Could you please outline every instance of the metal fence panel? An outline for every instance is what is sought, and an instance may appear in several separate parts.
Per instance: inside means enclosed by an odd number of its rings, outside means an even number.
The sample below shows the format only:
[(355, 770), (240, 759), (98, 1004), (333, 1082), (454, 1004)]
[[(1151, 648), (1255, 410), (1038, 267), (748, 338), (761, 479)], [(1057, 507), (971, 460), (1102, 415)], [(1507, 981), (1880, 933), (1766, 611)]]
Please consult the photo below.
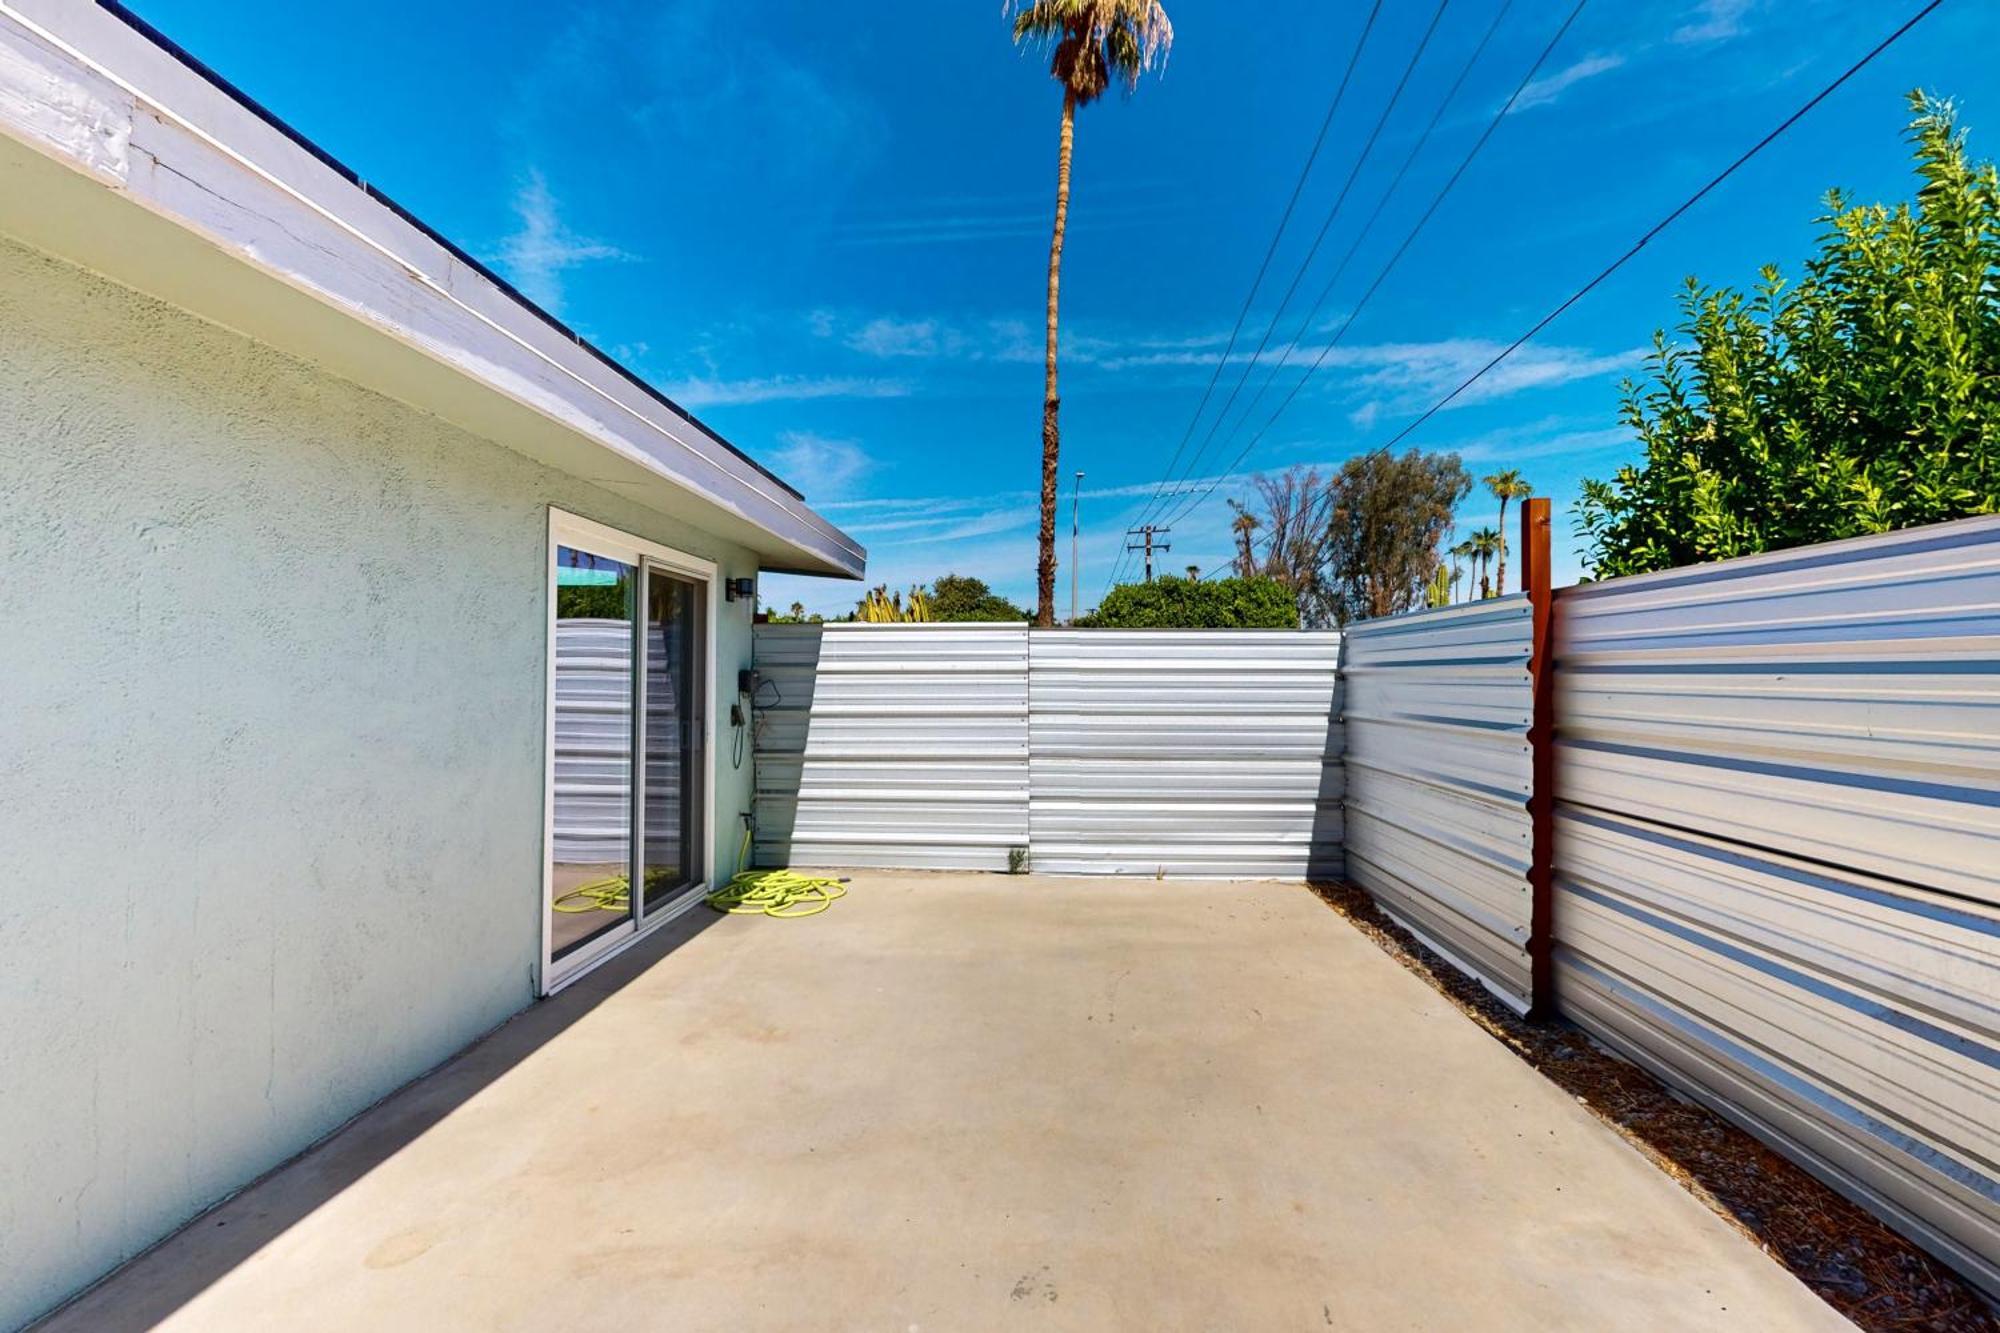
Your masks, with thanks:
[(1031, 827), (1034, 870), (1055, 873), (1157, 874), (1239, 878), (1337, 876), (1341, 869), (1341, 774), (1337, 700), (1340, 635), (1334, 631), (1081, 630), (1037, 633), (1030, 641)]
[(752, 651), (763, 685), (756, 726), (756, 860), (767, 865), (1006, 869), (1009, 848), (1028, 844), (1028, 749), (1027, 630), (1024, 625), (870, 624), (756, 625)]
[(1531, 988), (1528, 942), (1533, 911), (1528, 876), (1532, 833), (1528, 811), (1533, 773), (1528, 734), (1533, 704), (1528, 668), (1533, 611), (1524, 593), (1349, 626), (1344, 673), (1347, 782), (1346, 852), (1349, 877), (1376, 897), (1384, 909), (1518, 1011), (1528, 1010)]
[(1971, 521), (1581, 587), (1563, 594), (1557, 678), (1559, 793), (1555, 925), (1556, 988), (1563, 1008), (1613, 1046), (1748, 1127), (1920, 1239), (2000, 1297), (2000, 520)]

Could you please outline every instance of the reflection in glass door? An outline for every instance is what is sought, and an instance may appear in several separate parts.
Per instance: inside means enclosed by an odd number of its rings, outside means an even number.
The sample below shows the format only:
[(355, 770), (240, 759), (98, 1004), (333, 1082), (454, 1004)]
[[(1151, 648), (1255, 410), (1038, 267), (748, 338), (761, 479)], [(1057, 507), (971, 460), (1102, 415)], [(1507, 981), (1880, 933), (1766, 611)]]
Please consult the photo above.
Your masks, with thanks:
[(632, 860), (634, 639), (639, 571), (623, 561), (566, 546), (558, 546), (555, 583), (555, 780), (549, 935), (551, 960), (560, 960), (633, 921), (630, 889)]
[(644, 897), (642, 912), (653, 912), (701, 881), (702, 745), (704, 730), (701, 646), (704, 642), (703, 585), (650, 564), (645, 566), (646, 609), (645, 632), (643, 823)]
[(708, 581), (663, 555), (656, 559), (581, 520), (558, 521), (554, 563), (553, 780), (547, 927), (551, 978), (572, 973), (690, 899), (705, 878), (707, 822), (705, 785), (709, 635)]

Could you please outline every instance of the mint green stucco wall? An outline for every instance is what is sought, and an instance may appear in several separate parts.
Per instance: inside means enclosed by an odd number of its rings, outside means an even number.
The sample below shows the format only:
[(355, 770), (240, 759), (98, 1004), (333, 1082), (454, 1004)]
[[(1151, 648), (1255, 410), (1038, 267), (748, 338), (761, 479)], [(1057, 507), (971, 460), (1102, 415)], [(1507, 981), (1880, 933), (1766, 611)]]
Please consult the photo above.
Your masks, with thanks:
[[(550, 504), (720, 562), (724, 576), (754, 573), (749, 553), (126, 289), (0, 240), (0, 934), (0, 1328), (50, 1305), (531, 1002), (539, 962), (543, 831), (546, 510)], [(712, 758), (722, 873), (734, 869), (736, 812), (750, 807), (750, 764), (733, 769), (726, 721)], [(720, 689), (749, 661), (749, 608), (718, 603)]]

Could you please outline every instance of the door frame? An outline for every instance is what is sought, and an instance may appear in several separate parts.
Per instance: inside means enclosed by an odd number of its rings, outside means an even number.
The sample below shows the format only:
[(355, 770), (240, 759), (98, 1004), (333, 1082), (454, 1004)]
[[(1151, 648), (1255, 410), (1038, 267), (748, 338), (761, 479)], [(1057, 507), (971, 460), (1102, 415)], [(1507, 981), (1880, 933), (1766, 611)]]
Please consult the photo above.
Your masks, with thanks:
[[(694, 906), (713, 884), (716, 851), (714, 833), (716, 714), (714, 703), (717, 656), (717, 563), (634, 535), (556, 507), (549, 506), (543, 591), (545, 637), (543, 815), (538, 903), (540, 948), (536, 990), (549, 996)], [(553, 959), (549, 901), (552, 895), (555, 792), (556, 579), (558, 547), (568, 546), (615, 558), (634, 567), (637, 590), (635, 622), (631, 880), (634, 913), (622, 927), (609, 930), (559, 961)], [(644, 572), (649, 566), (704, 585), (704, 656), (700, 766), (702, 791), (697, 882), (650, 915), (643, 915), (644, 881), (643, 735), (644, 667), (639, 647), (644, 641), (647, 591)]]

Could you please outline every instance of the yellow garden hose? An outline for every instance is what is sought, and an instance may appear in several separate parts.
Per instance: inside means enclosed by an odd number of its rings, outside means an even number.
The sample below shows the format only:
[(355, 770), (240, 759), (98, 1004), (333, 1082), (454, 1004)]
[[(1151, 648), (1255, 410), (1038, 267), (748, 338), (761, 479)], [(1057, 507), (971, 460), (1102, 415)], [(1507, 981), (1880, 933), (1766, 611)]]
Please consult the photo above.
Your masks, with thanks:
[[(847, 893), (844, 880), (809, 876), (788, 869), (741, 869), (727, 884), (710, 893), (705, 901), (715, 910), (732, 914), (759, 914), (784, 919), (817, 915)], [(746, 826), (738, 864), (749, 860), (752, 831)]]
[[(714, 909), (732, 914), (759, 914), (785, 919), (817, 915), (847, 893), (844, 879), (808, 876), (788, 869), (744, 869), (704, 899)], [(603, 911), (626, 912), (630, 909), (629, 877), (617, 874), (583, 884), (555, 898), (553, 911), (569, 914)], [(751, 830), (746, 827), (738, 864), (748, 862), (751, 844)]]

